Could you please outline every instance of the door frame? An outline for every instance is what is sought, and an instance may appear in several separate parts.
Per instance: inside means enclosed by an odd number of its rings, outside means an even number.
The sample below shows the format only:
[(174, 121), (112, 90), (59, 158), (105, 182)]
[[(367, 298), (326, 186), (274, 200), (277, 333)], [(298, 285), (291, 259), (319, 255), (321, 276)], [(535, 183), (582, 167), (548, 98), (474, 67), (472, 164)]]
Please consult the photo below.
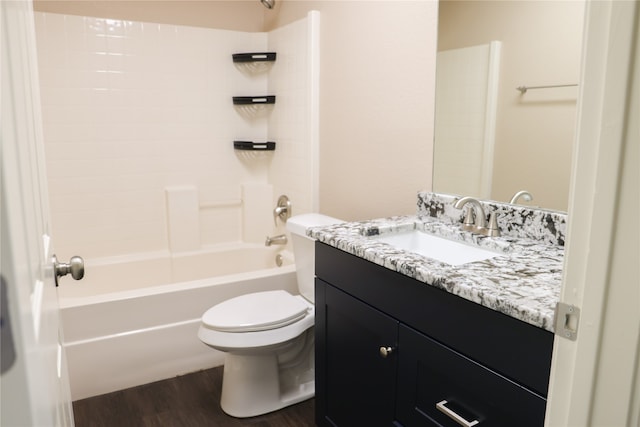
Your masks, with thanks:
[(572, 171), (572, 183), (569, 205), (569, 225), (561, 301), (581, 308), (577, 339), (572, 341), (556, 336), (545, 426), (636, 425), (640, 422), (640, 368), (640, 295), (638, 262), (640, 258), (638, 218), (639, 207), (638, 174), (640, 156), (638, 151), (640, 120), (639, 100), (640, 70), (640, 5), (635, 1), (602, 0), (587, 2), (576, 142)]

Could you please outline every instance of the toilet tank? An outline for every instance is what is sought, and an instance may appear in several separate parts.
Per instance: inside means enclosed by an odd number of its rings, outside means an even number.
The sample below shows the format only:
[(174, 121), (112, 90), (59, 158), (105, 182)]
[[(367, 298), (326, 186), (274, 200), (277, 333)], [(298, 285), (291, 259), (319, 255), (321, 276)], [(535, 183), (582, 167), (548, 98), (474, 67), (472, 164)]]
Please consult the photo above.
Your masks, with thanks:
[(305, 235), (308, 228), (335, 224), (344, 222), (338, 219), (324, 215), (315, 213), (309, 213), (291, 217), (287, 220), (286, 227), (291, 235), (296, 268), (297, 279), (298, 287), (300, 294), (310, 302), (315, 302), (314, 289), (315, 267), (315, 240)]

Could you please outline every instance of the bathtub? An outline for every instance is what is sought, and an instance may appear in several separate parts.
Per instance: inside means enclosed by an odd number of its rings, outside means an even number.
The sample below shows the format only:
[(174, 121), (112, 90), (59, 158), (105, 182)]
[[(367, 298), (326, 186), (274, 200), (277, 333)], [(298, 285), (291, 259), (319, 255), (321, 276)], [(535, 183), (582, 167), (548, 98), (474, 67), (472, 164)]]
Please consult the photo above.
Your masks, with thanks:
[[(278, 247), (239, 243), (209, 248), (201, 251), (171, 255), (163, 252), (142, 254), (85, 261), (85, 278), (78, 282), (65, 280), (58, 290), (66, 351), (73, 401), (221, 365), (224, 361), (224, 354), (206, 346), (197, 337), (200, 318), (208, 308), (231, 297), (253, 292), (281, 289), (297, 294), (293, 254)], [(283, 266), (276, 266), (276, 255), (283, 257)]]

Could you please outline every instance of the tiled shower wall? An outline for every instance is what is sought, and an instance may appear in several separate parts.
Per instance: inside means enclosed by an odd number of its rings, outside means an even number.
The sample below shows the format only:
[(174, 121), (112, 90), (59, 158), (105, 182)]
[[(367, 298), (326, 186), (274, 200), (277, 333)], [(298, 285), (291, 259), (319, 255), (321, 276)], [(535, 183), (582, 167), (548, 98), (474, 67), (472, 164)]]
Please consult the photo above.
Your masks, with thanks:
[[(164, 188), (190, 185), (197, 189), (200, 241), (202, 245), (241, 241), (243, 237), (243, 184), (259, 184), (270, 192), (271, 179), (275, 180), (275, 192), (288, 192), (287, 182), (308, 182), (309, 158), (306, 154), (308, 110), (307, 99), (287, 97), (296, 85), (306, 84), (308, 60), (297, 58), (307, 52), (286, 51), (297, 46), (283, 47), (276, 64), (269, 69), (248, 72), (231, 61), (231, 53), (268, 50), (270, 34), (251, 33), (44, 13), (36, 13), (36, 23), (46, 156), (53, 230), (57, 253), (63, 258), (76, 254), (89, 258), (168, 250), (167, 211)], [(230, 102), (233, 95), (263, 95), (274, 89), (283, 91), (274, 108), (257, 111), (241, 110)], [(268, 135), (279, 143), (276, 152), (251, 155), (233, 150), (233, 139), (266, 140)], [(289, 31), (288, 37), (306, 40), (307, 26), (294, 23), (278, 31)], [(264, 206), (260, 211), (247, 213), (261, 223), (272, 224), (271, 206)], [(283, 178), (280, 173), (271, 171), (275, 162), (294, 172)], [(284, 138), (280, 145), (278, 130), (268, 130), (269, 123), (282, 124)], [(295, 201), (299, 212), (311, 210), (306, 201)], [(292, 192), (311, 193), (297, 187)], [(295, 170), (305, 175), (297, 179)], [(264, 236), (274, 230), (264, 229)]]

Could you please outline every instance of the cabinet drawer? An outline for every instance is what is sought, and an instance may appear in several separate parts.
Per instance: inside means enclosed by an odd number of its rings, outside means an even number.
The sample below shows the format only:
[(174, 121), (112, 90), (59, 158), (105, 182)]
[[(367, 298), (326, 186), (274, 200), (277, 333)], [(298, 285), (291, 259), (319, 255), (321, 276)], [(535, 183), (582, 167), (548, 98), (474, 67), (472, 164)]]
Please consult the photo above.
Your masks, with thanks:
[[(454, 421), (455, 413), (471, 425), (484, 426), (542, 426), (544, 422), (546, 399), (536, 394), (420, 333), (402, 324), (399, 328), (399, 368), (398, 389), (396, 405), (396, 417), (405, 427), (434, 425), (459, 427), (462, 423)], [(446, 401), (442, 409), (438, 409), (437, 404)]]

